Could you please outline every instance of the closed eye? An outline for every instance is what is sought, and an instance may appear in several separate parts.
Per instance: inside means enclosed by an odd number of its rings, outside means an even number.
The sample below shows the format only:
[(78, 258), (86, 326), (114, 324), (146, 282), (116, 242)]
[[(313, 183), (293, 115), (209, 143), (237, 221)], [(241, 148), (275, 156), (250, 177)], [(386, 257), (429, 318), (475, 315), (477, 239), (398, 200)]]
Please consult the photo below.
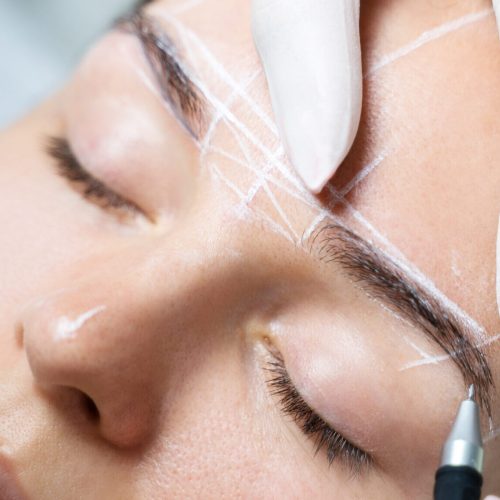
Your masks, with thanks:
[(353, 444), (328, 424), (316, 413), (309, 407), (293, 384), (287, 371), (282, 357), (273, 351), (271, 360), (267, 362), (266, 370), (270, 375), (267, 381), (271, 394), (279, 398), (280, 406), (284, 414), (292, 418), (306, 436), (315, 442), (315, 454), (324, 449), (330, 467), (336, 459), (346, 466), (353, 475), (358, 475), (372, 466), (373, 462), (372, 456)]
[(125, 198), (110, 188), (104, 183), (88, 172), (80, 163), (73, 152), (69, 143), (66, 139), (58, 137), (50, 137), (47, 144), (46, 150), (50, 157), (54, 159), (57, 172), (60, 175), (71, 183), (84, 189), (79, 191), (84, 198), (90, 200), (104, 209), (109, 210), (119, 210), (130, 216), (139, 214), (149, 218), (141, 208), (135, 203)]

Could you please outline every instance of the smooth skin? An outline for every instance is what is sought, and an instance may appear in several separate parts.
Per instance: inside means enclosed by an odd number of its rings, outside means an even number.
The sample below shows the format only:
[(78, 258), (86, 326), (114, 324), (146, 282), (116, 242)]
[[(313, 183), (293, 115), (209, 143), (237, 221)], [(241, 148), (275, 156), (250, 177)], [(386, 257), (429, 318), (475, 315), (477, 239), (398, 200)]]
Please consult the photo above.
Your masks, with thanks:
[[(145, 82), (151, 74), (136, 39), (124, 33), (111, 33), (91, 50), (67, 87), (0, 136), (0, 332), (0, 454), (12, 461), (28, 497), (36, 500), (210, 498), (429, 499), (442, 445), (466, 386), (450, 359), (409, 369), (404, 366), (422, 357), (418, 350), (437, 357), (443, 354), (415, 328), (367, 296), (336, 266), (320, 262), (307, 246), (290, 242), (268, 219), (285, 224), (263, 188), (244, 208), (236, 192), (247, 192), (257, 179), (245, 165), (244, 149), (254, 168), (266, 168), (263, 154), (240, 131), (249, 131), (270, 151), (279, 146), (278, 139), (239, 92), (233, 92), (227, 78), (248, 83), (246, 94), (268, 117), (272, 114), (265, 81), (250, 33), (250, 1), (206, 0), (189, 8), (181, 1), (157, 0), (147, 9), (183, 48), (187, 65), (217, 100), (226, 104), (235, 119), (218, 121), (204, 154)], [(487, 340), (500, 333), (495, 293), (495, 244), (499, 210), (500, 54), (494, 16), (438, 40), (391, 64), (365, 82), (361, 131), (333, 186), (340, 190), (370, 161), (385, 152), (385, 159), (347, 197), (352, 210), (341, 204), (333, 209), (342, 222), (382, 247), (382, 243), (355, 214), (359, 213), (410, 262), (419, 268), (445, 295), (485, 328)], [(485, 0), (440, 3), (367, 1), (371, 13), (361, 24), (366, 65), (418, 37), (423, 31), (489, 5)], [(338, 459), (329, 466), (323, 449), (315, 455), (313, 442), (283, 412), (266, 384), (269, 353), (281, 353), (291, 378), (310, 406), (348, 439), (373, 456), (373, 467), (356, 476)], [(58, 175), (43, 146), (50, 135), (65, 136), (87, 169), (139, 206), (145, 215), (129, 216), (119, 210), (107, 210)], [(318, 213), (285, 191), (276, 189), (276, 197), (297, 236), (304, 233)], [(498, 437), (487, 442), (484, 493), (500, 491), (500, 441)], [(493, 342), (486, 348), (497, 389), (492, 404), (494, 426), (500, 427), (500, 342)], [(68, 339), (61, 339), (59, 327), (98, 307), (105, 306)], [(214, 70), (194, 36), (215, 56), (227, 73)]]

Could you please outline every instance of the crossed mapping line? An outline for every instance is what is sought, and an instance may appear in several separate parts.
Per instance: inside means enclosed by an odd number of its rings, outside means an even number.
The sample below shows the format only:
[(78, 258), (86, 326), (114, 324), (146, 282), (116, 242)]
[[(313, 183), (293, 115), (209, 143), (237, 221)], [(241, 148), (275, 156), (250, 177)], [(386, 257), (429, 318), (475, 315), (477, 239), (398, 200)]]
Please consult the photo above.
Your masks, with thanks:
[[(324, 221), (329, 220), (342, 223), (331, 209), (340, 204), (354, 220), (362, 225), (378, 243), (377, 247), (392, 261), (401, 268), (424, 289), (445, 305), (475, 334), (478, 345), (488, 345), (500, 339), (500, 334), (488, 339), (485, 328), (469, 315), (447, 296), (355, 208), (347, 201), (347, 195), (385, 161), (388, 151), (381, 152), (370, 162), (363, 166), (355, 176), (339, 191), (329, 185), (330, 202), (326, 207), (305, 189), (299, 179), (287, 164), (276, 126), (272, 118), (251, 98), (249, 90), (262, 74), (261, 68), (241, 82), (237, 81), (197, 35), (180, 21), (175, 15), (201, 4), (203, 0), (189, 0), (173, 8), (172, 12), (158, 11), (159, 16), (174, 28), (178, 37), (193, 63), (201, 58), (229, 89), (229, 95), (223, 100), (219, 99), (202, 80), (184, 68), (215, 112), (203, 139), (199, 143), (201, 163), (236, 195), (239, 201), (236, 209), (247, 216), (258, 217), (272, 230), (296, 245), (307, 240)], [(483, 21), (493, 15), (493, 9), (489, 8), (451, 21), (423, 33), (412, 42), (382, 57), (367, 69), (363, 78), (373, 78), (381, 69), (420, 48), (459, 29)], [(299, 236), (273, 190), (298, 200), (315, 214), (309, 226)], [(252, 114), (252, 120), (258, 120), (272, 135), (277, 148), (271, 149), (246, 125), (231, 111), (236, 102), (242, 102)], [(255, 176), (254, 182), (245, 190), (223, 173), (214, 160), (216, 156), (234, 162)], [(213, 144), (214, 133), (224, 125), (237, 145), (239, 152), (233, 153)], [(404, 366), (400, 370), (446, 361), (450, 356), (432, 357), (414, 345), (421, 358)], [(279, 216), (279, 222), (264, 210), (249, 205), (260, 192), (265, 194)], [(146, 74), (136, 68), (142, 81), (161, 99), (159, 92)], [(492, 425), (485, 442), (500, 436), (500, 428), (494, 430)]]

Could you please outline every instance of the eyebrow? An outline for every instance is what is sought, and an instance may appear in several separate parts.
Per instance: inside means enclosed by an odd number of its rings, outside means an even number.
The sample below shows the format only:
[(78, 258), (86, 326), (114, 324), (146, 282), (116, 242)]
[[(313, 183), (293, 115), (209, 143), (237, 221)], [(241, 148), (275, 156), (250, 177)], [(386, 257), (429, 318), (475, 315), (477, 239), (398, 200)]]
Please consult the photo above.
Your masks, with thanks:
[(405, 274), (399, 266), (365, 240), (347, 228), (339, 224), (330, 224), (319, 228), (310, 238), (310, 250), (316, 249), (321, 260), (328, 263), (337, 262), (347, 275), (355, 282), (371, 297), (380, 301), (415, 326), (442, 349), (450, 357), (460, 370), (466, 385), (474, 384), (479, 402), (488, 415), (491, 416), (491, 401), (494, 384), (491, 370), (484, 351), (473, 343), (474, 333), (450, 310)]
[[(344, 226), (337, 224), (330, 224), (319, 228), (310, 238), (311, 246), (319, 246), (319, 258), (325, 262), (337, 262), (350, 278), (360, 285), (369, 296), (379, 300), (414, 325), (447, 354), (460, 370), (466, 385), (475, 384), (478, 401), (491, 417), (491, 401), (494, 384), (491, 370), (484, 351), (472, 342), (473, 334), (456, 315), (404, 273), (399, 266), (365, 240)], [(208, 107), (202, 93), (190, 77), (178, 48), (171, 37), (161, 28), (155, 20), (143, 12), (143, 8), (154, 0), (141, 0), (129, 15), (118, 20), (117, 27), (137, 37), (145, 56), (160, 88), (162, 96), (179, 121), (194, 139), (199, 141), (206, 127)]]
[(118, 19), (115, 26), (120, 30), (135, 36), (141, 44), (141, 48), (159, 86), (162, 98), (170, 108), (180, 123), (195, 140), (199, 141), (206, 129), (208, 106), (201, 91), (194, 82), (187, 69), (178, 47), (173, 40), (159, 25), (156, 20), (144, 13), (143, 8), (151, 1), (141, 1), (130, 14)]

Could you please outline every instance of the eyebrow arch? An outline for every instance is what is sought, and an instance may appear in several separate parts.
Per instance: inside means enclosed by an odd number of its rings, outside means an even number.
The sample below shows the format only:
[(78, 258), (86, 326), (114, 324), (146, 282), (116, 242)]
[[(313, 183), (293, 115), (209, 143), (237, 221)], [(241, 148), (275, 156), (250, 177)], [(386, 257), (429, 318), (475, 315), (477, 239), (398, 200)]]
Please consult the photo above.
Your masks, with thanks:
[(139, 40), (142, 50), (160, 88), (161, 95), (180, 123), (195, 140), (199, 141), (206, 128), (208, 106), (201, 92), (194, 82), (185, 68), (185, 64), (180, 54), (179, 49), (173, 40), (159, 25), (154, 19), (143, 12), (143, 8), (147, 2), (141, 2), (132, 13), (119, 19), (116, 23), (116, 28), (134, 36)]
[(436, 343), (450, 357), (460, 370), (466, 385), (474, 384), (478, 395), (478, 401), (491, 418), (491, 400), (494, 384), (491, 370), (484, 351), (473, 343), (474, 335), (470, 329), (460, 321), (455, 314), (405, 274), (399, 266), (365, 240), (350, 230), (339, 224), (330, 224), (320, 227), (310, 238), (310, 250), (316, 249), (320, 260), (327, 263), (336, 262), (353, 281), (357, 283), (371, 297), (379, 300), (392, 310), (397, 312), (426, 335), (426, 337)]
[[(491, 399), (494, 386), (491, 370), (484, 351), (472, 342), (473, 334), (453, 313), (404, 273), (397, 264), (355, 233), (339, 224), (329, 224), (318, 229), (310, 238), (311, 248), (319, 245), (319, 258), (325, 262), (337, 262), (350, 278), (360, 285), (368, 295), (383, 302), (386, 306), (396, 311), (425, 334), (427, 338), (435, 342), (453, 361), (459, 369), (466, 384), (474, 384), (479, 402), (491, 417)], [(131, 14), (118, 20), (118, 28), (137, 37), (160, 88), (162, 96), (179, 121), (193, 138), (199, 141), (206, 127), (208, 107), (202, 93), (184, 68), (185, 64), (174, 41), (158, 24), (153, 18), (144, 14), (143, 9), (152, 0), (142, 0)]]

